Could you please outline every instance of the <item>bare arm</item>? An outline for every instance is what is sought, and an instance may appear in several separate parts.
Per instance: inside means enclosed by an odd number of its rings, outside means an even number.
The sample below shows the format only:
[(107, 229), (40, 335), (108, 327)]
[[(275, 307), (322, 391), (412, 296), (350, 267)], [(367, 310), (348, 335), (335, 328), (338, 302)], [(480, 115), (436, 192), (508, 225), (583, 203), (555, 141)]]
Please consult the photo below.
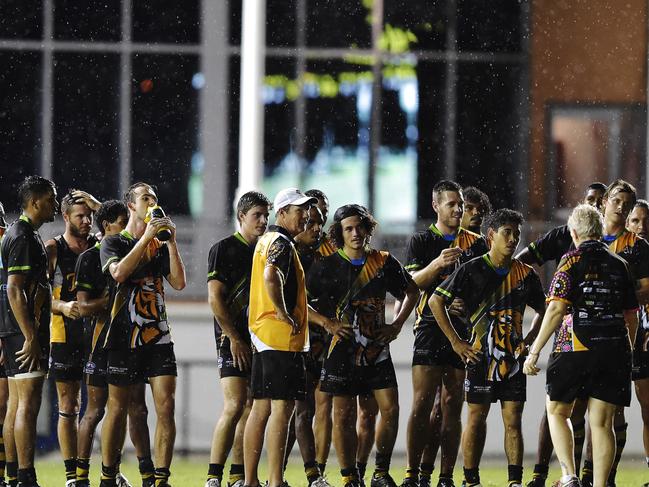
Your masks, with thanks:
[(24, 289), (26, 277), (21, 274), (13, 274), (8, 276), (7, 293), (10, 307), (22, 333), (25, 338), (25, 343), (22, 350), (16, 353), (17, 359), (21, 364), (20, 368), (28, 371), (32, 371), (38, 368), (41, 353), (36, 332), (36, 326), (31, 318), (29, 313), (27, 297)]
[(526, 264), (531, 265), (535, 264), (537, 263), (532, 253), (526, 246), (515, 258)]
[(180, 255), (175, 238), (173, 240), (169, 240), (167, 244), (169, 250), (170, 266), (170, 274), (166, 278), (170, 285), (177, 290), (181, 290), (185, 288), (186, 284), (186, 276), (184, 264)]
[(461, 357), (463, 361), (478, 362), (481, 351), (475, 349), (467, 342), (462, 340), (451, 323), (449, 314), (446, 308), (444, 299), (440, 296), (433, 294), (429, 300), (428, 304), (433, 314), (438, 325), (450, 342), (455, 352)]
[(320, 326), (332, 335), (338, 336), (340, 338), (353, 338), (353, 330), (351, 325), (337, 320), (333, 320), (320, 313), (310, 305), (308, 307), (308, 319), (309, 323)]
[(97, 298), (91, 298), (89, 291), (78, 290), (76, 295), (79, 313), (79, 317), (86, 317), (93, 316), (100, 313), (106, 309), (109, 301), (108, 296)]
[(146, 250), (148, 245), (161, 227), (166, 225), (162, 218), (153, 218), (148, 222), (144, 235), (137, 242), (127, 255), (117, 262), (112, 262), (109, 266), (109, 271), (114, 280), (119, 283), (126, 282), (131, 275), (136, 270), (143, 255)]
[(419, 289), (427, 289), (438, 277), (441, 271), (447, 267), (455, 263), (459, 258), (462, 253), (461, 249), (457, 247), (451, 247), (453, 248), (444, 249), (437, 258), (432, 261), (425, 267), (412, 273), (412, 277)]
[(251, 348), (244, 340), (236, 328), (233, 319), (227, 306), (226, 299), (228, 290), (225, 284), (218, 280), (213, 279), (208, 282), (208, 301), (211, 308), (212, 312), (223, 332), (227, 336), (230, 341), (230, 348), (232, 353), (235, 366), (243, 371), (250, 369), (252, 359)]
[[(52, 313), (57, 314), (61, 314), (73, 319), (79, 318), (79, 307), (77, 301), (64, 301), (59, 299), (53, 298), (51, 308)], [(50, 239), (45, 244), (48, 261), (48, 275), (50, 279), (51, 283), (56, 269), (57, 259), (57, 248), (55, 239)]]
[(534, 311), (536, 312), (532, 320), (530, 329), (524, 339), (524, 342), (527, 346), (531, 345), (536, 338), (538, 336), (543, 318), (545, 314), (545, 308)]
[(277, 318), (280, 320), (285, 322), (293, 328), (293, 333), (295, 334), (299, 333), (299, 326), (295, 321), (286, 308), (286, 304), (284, 300), (283, 291), (283, 285), (281, 273), (274, 265), (267, 265), (264, 270), (264, 281), (268, 294), (275, 309)]
[(551, 336), (561, 324), (568, 307), (567, 303), (559, 300), (552, 300), (548, 306), (544, 315), (538, 335), (530, 348), (530, 351), (524, 365), (524, 373), (528, 375), (536, 375), (540, 370), (536, 365), (541, 351)]
[(397, 337), (406, 321), (415, 307), (419, 297), (419, 289), (414, 282), (410, 282), (403, 301), (398, 301), (400, 305), (397, 310), (395, 305), (395, 315), (393, 321), (390, 325), (382, 327), (377, 331), (377, 339), (380, 341), (389, 342), (393, 340)]

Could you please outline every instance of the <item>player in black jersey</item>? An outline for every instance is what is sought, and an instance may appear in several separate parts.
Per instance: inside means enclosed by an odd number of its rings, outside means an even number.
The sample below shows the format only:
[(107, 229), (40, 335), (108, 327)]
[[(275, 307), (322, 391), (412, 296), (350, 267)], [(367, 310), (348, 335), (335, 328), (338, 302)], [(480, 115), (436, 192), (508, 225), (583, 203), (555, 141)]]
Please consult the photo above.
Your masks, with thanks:
[(489, 197), (482, 191), (475, 187), (470, 186), (462, 189), (462, 193), (464, 198), (464, 211), (461, 224), (461, 227), (474, 233), (481, 234), (482, 221), (491, 214), (492, 209)]
[[(647, 464), (649, 467), (649, 305), (645, 304), (641, 306), (638, 331), (636, 335), (633, 362), (633, 376), (636, 395), (641, 408), (643, 423), (643, 442)], [(633, 209), (627, 218), (627, 229), (645, 240), (649, 238), (649, 203), (645, 200), (637, 200)]]
[(45, 242), (49, 260), (49, 274), (52, 280), (53, 290), (51, 331), (50, 340), (50, 361), (49, 374), (55, 380), (59, 404), (57, 433), (64, 462), (67, 481), (74, 481), (76, 477), (78, 418), (80, 404), (80, 390), (83, 373), (83, 351), (84, 347), (83, 322), (80, 316), (75, 287), (75, 269), (78, 256), (87, 249), (93, 247), (97, 241), (92, 233), (93, 211), (82, 201), (77, 202), (70, 193), (62, 197), (61, 210), (65, 224), (65, 232)]
[[(100, 242), (78, 256), (75, 272), (77, 301), (80, 316), (84, 318), (84, 378), (87, 389), (87, 405), (80, 422), (77, 447), (77, 466), (76, 487), (88, 486), (89, 468), (95, 430), (104, 415), (108, 394), (108, 385), (106, 381), (107, 353), (103, 346), (106, 336), (110, 315), (111, 281), (101, 272), (100, 253)], [(140, 384), (140, 390), (133, 397), (129, 405), (129, 432), (137, 454), (144, 487), (152, 486), (154, 481), (153, 465), (151, 457), (146, 405), (144, 404), (145, 384)], [(95, 214), (95, 221), (102, 237), (115, 235), (124, 230), (128, 221), (128, 210), (122, 201), (109, 200), (99, 206)], [(130, 485), (120, 472), (117, 483), (124, 486)]]
[[(488, 251), (487, 244), (483, 237), (460, 227), (463, 214), (464, 201), (460, 185), (451, 181), (441, 181), (433, 188), (433, 206), (438, 220), (425, 231), (412, 236), (408, 245), (406, 267), (422, 292), (417, 309), (412, 373), (414, 395), (412, 409), (408, 424), (407, 447), (407, 469), (403, 487), (413, 487), (418, 481), (422, 453), (430, 436), (430, 417), (436, 393), (443, 383), (449, 395), (442, 408), (442, 420), (441, 463), (439, 487), (449, 487), (454, 485), (452, 476), (460, 441), (461, 431), (462, 389), (465, 374), (463, 361), (456, 355), (447, 339), (436, 323), (427, 303), (435, 288), (459, 265)], [(468, 338), (468, 327), (463, 317), (464, 311), (463, 302), (459, 299), (452, 303), (450, 311), (454, 325), (461, 336)]]
[[(468, 405), (468, 418), (462, 437), (465, 483), (468, 487), (480, 485), (479, 466), (486, 437), (486, 422), (491, 403), (500, 400), (505, 433), (505, 450), (508, 461), (509, 487), (521, 487), (523, 470), (522, 412), (526, 396), (526, 380), (521, 368), (528, 346), (536, 336), (545, 308), (545, 298), (539, 277), (531, 267), (513, 258), (520, 236), (523, 218), (520, 213), (502, 208), (490, 216), (487, 223), (490, 248), (489, 252), (462, 265), (448, 278), (438, 286), (429, 304), (440, 327), (449, 339), (455, 351), (466, 362), (467, 374), (464, 388)], [(458, 335), (451, 323), (446, 307), (457, 297), (463, 300), (470, 320), (471, 338), (467, 342)], [(523, 317), (527, 305), (537, 311), (528, 335), (523, 334)]]
[(247, 323), (250, 280), (253, 253), (257, 240), (266, 231), (271, 203), (265, 195), (254, 191), (243, 194), (237, 204), (237, 218), (240, 228), (238, 232), (214, 244), (209, 252), (207, 282), (209, 303), (214, 315), (214, 327), (218, 357), (218, 365), (224, 401), (224, 408), (214, 430), (206, 487), (221, 487), (224, 466), (230, 452), (232, 452), (229, 487), (241, 487), (243, 483), (243, 434), (250, 409), (249, 383), (252, 355), (250, 337)]
[(3, 341), (5, 356), (5, 367), (10, 380), (10, 395), (15, 393), (17, 400), (17, 409), (13, 426), (18, 462), (18, 480), (23, 487), (38, 486), (34, 466), (34, 457), (36, 437), (36, 423), (41, 401), (44, 378), (47, 372), (47, 358), (49, 354), (49, 327), (51, 307), (51, 289), (49, 281), (47, 253), (38, 231), (44, 223), (53, 221), (58, 208), (55, 183), (38, 176), (29, 176), (20, 184), (19, 193), (23, 214), (8, 229), (2, 241), (1, 258), (4, 266), (0, 276), (1, 289), (7, 293), (0, 301), (2, 314), (0, 334)]
[[(542, 266), (551, 261), (557, 265), (565, 253), (574, 247), (567, 225), (562, 225), (549, 231), (543, 236), (530, 244), (515, 257), (528, 265), (534, 264)], [(539, 426), (539, 434), (537, 450), (537, 458), (532, 479), (526, 487), (544, 487), (552, 454), (552, 444), (545, 410)], [(593, 182), (585, 190), (583, 203), (594, 207), (602, 212), (602, 200), (607, 188), (602, 182)], [(575, 432), (575, 455), (580, 460), (585, 438), (585, 422), (576, 422), (572, 424)], [(576, 461), (578, 467), (580, 461)]]
[[(349, 340), (337, 335), (333, 337), (324, 362), (321, 375), (321, 390), (334, 395), (334, 441), (345, 485), (354, 486), (361, 485), (356, 466), (357, 443), (356, 424), (356, 396), (372, 394), (376, 399), (381, 413), (381, 419), (377, 428), (376, 468), (371, 483), (373, 487), (396, 485), (389, 474), (389, 467), (398, 425), (398, 396), (396, 378), (389, 351), (389, 342), (395, 339), (416, 302), (418, 291), (408, 274), (396, 259), (387, 252), (372, 250), (368, 244), (376, 223), (364, 207), (357, 205), (345, 205), (336, 211), (330, 234), (339, 249), (337, 253), (316, 262), (308, 276), (308, 287), (313, 307), (325, 315), (353, 325), (354, 337)], [(385, 323), (385, 300), (387, 291), (404, 302), (392, 324)]]
[[(128, 406), (132, 386), (148, 379), (152, 392), (157, 418), (154, 447), (156, 487), (168, 487), (175, 435), (175, 393), (177, 369), (164, 298), (164, 278), (175, 290), (182, 290), (186, 283), (185, 270), (175, 238), (175, 225), (169, 217), (150, 217), (150, 209), (157, 206), (157, 197), (151, 185), (139, 182), (131, 186), (125, 194), (125, 202), (129, 210), (129, 221), (125, 230), (102, 241), (100, 252), (102, 271), (114, 280), (116, 288), (111, 310), (111, 319), (105, 346), (108, 350), (108, 369), (109, 397), (102, 429), (102, 487), (116, 486), (117, 466), (125, 432)], [(156, 237), (169, 237), (164, 242)], [(168, 235), (160, 234), (164, 229)]]
[[(444, 387), (440, 387), (436, 393), (430, 419), (430, 436), (421, 457), (419, 476), (419, 487), (429, 487), (433, 470), (439, 447), (442, 422), (441, 403), (447, 400), (447, 392)], [(464, 198), (464, 209), (461, 226), (463, 228), (477, 234), (481, 234), (481, 229), (484, 219), (490, 215), (492, 210), (491, 204), (488, 196), (482, 191), (477, 188), (470, 186), (462, 189), (462, 193)]]
[[(328, 394), (321, 392), (318, 386), (315, 392), (315, 414), (313, 426), (313, 431), (315, 439), (316, 455), (316, 460), (322, 474), (324, 474), (331, 446), (332, 432), (332, 397)], [(330, 240), (324, 229), (328, 219), (329, 209), (329, 202), (328, 198), (321, 190), (315, 189), (305, 191), (305, 195), (318, 199), (316, 205), (320, 210), (323, 220), (322, 224), (323, 230), (316, 251), (322, 257), (326, 257), (334, 253), (336, 250), (334, 243)], [(368, 433), (373, 436), (373, 430)]]
[[(599, 212), (587, 205), (580, 205), (572, 211), (568, 224), (576, 249), (564, 255), (553, 278), (548, 299), (549, 305), (538, 336), (532, 346), (524, 367), (525, 374), (535, 375), (539, 370), (537, 362), (540, 351), (558, 327), (566, 328), (564, 316), (569, 312), (572, 317), (571, 326), (565, 340), (555, 337), (555, 347), (548, 364), (546, 387), (548, 419), (554, 446), (562, 468), (561, 486), (579, 487), (580, 483), (577, 477), (573, 454), (573, 436), (570, 420), (575, 400), (579, 397), (586, 398), (593, 441), (594, 467), (594, 485), (602, 486), (607, 484), (616, 449), (612, 425), (616, 408), (629, 405), (631, 397), (631, 339), (636, 331), (638, 306), (633, 278), (626, 261), (607, 248), (602, 236), (606, 228)], [(614, 207), (620, 215), (624, 210), (624, 200), (613, 206), (621, 185), (617, 182), (610, 186), (605, 203), (606, 214)]]

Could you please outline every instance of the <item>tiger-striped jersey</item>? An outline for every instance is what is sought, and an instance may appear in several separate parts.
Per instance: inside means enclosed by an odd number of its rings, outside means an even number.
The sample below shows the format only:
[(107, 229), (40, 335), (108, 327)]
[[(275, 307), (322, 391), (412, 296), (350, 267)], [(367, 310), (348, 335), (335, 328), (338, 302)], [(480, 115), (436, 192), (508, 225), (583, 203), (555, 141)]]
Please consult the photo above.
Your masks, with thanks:
[[(111, 315), (106, 347), (110, 349), (137, 348), (147, 345), (172, 343), (165, 302), (163, 278), (170, 274), (169, 252), (167, 245), (154, 238), (149, 243), (136, 269), (124, 283), (117, 283), (111, 309)], [(102, 242), (100, 249), (102, 272), (110, 276), (109, 268), (112, 263), (121, 261), (139, 241), (125, 229), (118, 234), (106, 237)]]

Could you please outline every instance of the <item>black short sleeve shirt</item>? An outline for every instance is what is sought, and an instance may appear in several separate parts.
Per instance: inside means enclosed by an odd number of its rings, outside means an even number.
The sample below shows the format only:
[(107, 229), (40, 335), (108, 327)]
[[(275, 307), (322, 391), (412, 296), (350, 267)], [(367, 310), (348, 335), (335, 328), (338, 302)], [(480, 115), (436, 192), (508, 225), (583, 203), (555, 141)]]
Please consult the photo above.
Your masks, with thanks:
[[(149, 244), (137, 268), (124, 283), (117, 283), (111, 311), (110, 327), (106, 344), (108, 348), (136, 348), (148, 345), (172, 343), (166, 310), (164, 295), (164, 278), (170, 274), (169, 251), (165, 244), (154, 238)], [(119, 234), (106, 237), (101, 243), (100, 256), (103, 272), (109, 277), (109, 266), (114, 262), (118, 262), (128, 254), (136, 244), (138, 240), (125, 230)]]
[(48, 259), (44, 244), (38, 232), (33, 226), (28, 217), (23, 215), (9, 227), (2, 240), (0, 253), (3, 267), (0, 273), (0, 283), (2, 287), (2, 313), (3, 317), (0, 321), (0, 336), (7, 336), (21, 334), (20, 328), (11, 310), (6, 293), (6, 286), (10, 275), (21, 274), (25, 276), (25, 288), (30, 316), (38, 328), (38, 336), (42, 343), (49, 342), (49, 326), (51, 307), (51, 289), (48, 276)]
[[(210, 250), (208, 260), (208, 270), (207, 281), (217, 280), (223, 283), (227, 290), (226, 302), (232, 318), (240, 334), (244, 339), (249, 340), (248, 321), (248, 308), (250, 292), (250, 280), (254, 250), (254, 246), (250, 246), (242, 235), (238, 232), (214, 244)], [(222, 334), (221, 328), (216, 319), (214, 319), (215, 335), (218, 340)]]

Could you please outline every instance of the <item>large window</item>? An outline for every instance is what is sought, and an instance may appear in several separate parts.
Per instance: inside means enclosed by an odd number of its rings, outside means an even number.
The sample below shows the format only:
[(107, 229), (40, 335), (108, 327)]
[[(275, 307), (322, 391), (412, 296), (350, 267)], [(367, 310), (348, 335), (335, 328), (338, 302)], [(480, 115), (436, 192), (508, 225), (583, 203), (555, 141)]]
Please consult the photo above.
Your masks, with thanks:
[(173, 214), (189, 214), (195, 207), (197, 188), (192, 179), (192, 163), (201, 160), (198, 139), (198, 91), (202, 85), (199, 60), (201, 39), (200, 0), (178, 2), (162, 0), (104, 0), (100, 2), (8, 0), (0, 2), (0, 89), (5, 95), (0, 102), (0, 158), (3, 167), (0, 189), (9, 210), (17, 208), (15, 189), (26, 175), (37, 173), (54, 180), (62, 194), (72, 188), (86, 189), (100, 198), (114, 198), (135, 180), (146, 180), (158, 185), (162, 204)]
[[(525, 81), (526, 77), (527, 1), (499, 0), (484, 5), (467, 0), (426, 1), (414, 0), (407, 5), (395, 0), (298, 0), (279, 2), (267, 1), (267, 54), (264, 96), (265, 107), (264, 189), (271, 197), (279, 188), (294, 185), (306, 190), (315, 186), (327, 193), (333, 206), (354, 202), (371, 205), (385, 232), (407, 232), (417, 220), (432, 218), (431, 188), (441, 178), (457, 179), (462, 185), (476, 185), (493, 196), (495, 206), (524, 206), (518, 185), (525, 168), (526, 106)], [(232, 63), (238, 67), (241, 38), (241, 1), (230, 0)], [(230, 137), (231, 158), (237, 154), (238, 137)], [(372, 18), (382, 16), (380, 32), (373, 32)], [(238, 68), (231, 71), (231, 85), (238, 84)], [(238, 112), (238, 103), (231, 103), (231, 111)], [(231, 123), (238, 119), (238, 113), (231, 113)]]

